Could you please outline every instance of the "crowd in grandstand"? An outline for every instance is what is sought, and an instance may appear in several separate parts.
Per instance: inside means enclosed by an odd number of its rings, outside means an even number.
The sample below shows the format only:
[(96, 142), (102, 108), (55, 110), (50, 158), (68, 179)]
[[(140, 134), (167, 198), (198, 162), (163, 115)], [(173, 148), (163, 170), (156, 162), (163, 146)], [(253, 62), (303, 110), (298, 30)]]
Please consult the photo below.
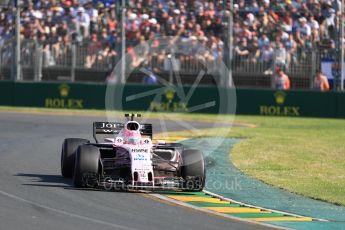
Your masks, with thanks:
[(332, 45), (336, 36), (337, 20), (337, 15), (340, 15), (340, 1), (336, 0), (287, 0), (283, 1), (277, 0), (264, 0), (260, 1), (254, 0), (250, 1), (240, 0), (234, 5), (235, 19), (235, 26), (234, 24), (236, 51), (237, 54), (246, 58), (253, 62), (260, 60), (264, 62), (272, 62), (274, 57), (276, 62), (282, 65), (287, 65), (296, 59), (296, 55), (305, 55), (306, 52), (319, 47), (323, 44)]
[[(252, 63), (260, 62), (267, 63), (268, 69), (274, 62), (284, 67), (297, 60), (296, 57), (326, 42), (331, 46), (335, 44), (334, 38), (337, 32), (337, 17), (340, 13), (340, 0), (235, 0), (233, 6), (233, 35), (234, 55), (241, 60)], [(70, 53), (72, 41), (78, 45), (78, 59), (85, 68), (91, 68), (100, 63), (106, 63), (111, 67), (119, 56), (121, 35), (120, 24), (120, 7), (115, 0), (23, 0), (20, 18), (22, 27), (20, 32), (22, 40), (28, 40), (37, 41), (44, 53), (45, 66), (56, 65), (63, 62)], [(149, 40), (155, 41), (156, 37), (172, 36), (178, 36), (182, 42), (181, 52), (186, 55), (178, 56), (180, 63), (191, 61), (214, 62), (222, 60), (227, 39), (228, 18), (230, 14), (230, 1), (214, 0), (127, 0), (125, 23), (128, 52), (133, 60), (134, 66), (139, 66), (147, 58), (141, 58), (144, 53), (154, 53), (154, 47), (147, 47), (143, 43), (142, 53), (137, 53), (130, 48)], [(14, 15), (11, 8), (3, 7), (0, 13), (0, 47), (13, 38), (14, 20)], [(156, 63), (162, 63), (167, 56), (166, 51), (156, 54)], [(198, 42), (209, 49), (199, 50)], [(157, 45), (158, 40), (151, 45)]]

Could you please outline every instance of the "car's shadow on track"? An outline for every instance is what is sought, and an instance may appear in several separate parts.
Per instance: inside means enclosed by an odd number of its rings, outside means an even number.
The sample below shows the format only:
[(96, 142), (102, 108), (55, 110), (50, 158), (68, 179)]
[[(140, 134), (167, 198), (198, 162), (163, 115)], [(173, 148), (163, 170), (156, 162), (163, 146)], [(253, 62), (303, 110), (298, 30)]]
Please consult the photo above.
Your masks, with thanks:
[(68, 188), (73, 186), (73, 183), (71, 179), (64, 178), (60, 175), (42, 174), (35, 174), (23, 173), (19, 173), (13, 176), (24, 177), (26, 177), (25, 181), (28, 182), (21, 185), (33, 186), (44, 187), (53, 187)]
[(91, 191), (116, 192), (130, 192), (128, 191), (118, 190), (114, 189), (108, 190), (110, 189), (96, 188), (78, 188), (74, 187), (72, 179), (62, 177), (61, 175), (41, 174), (40, 174), (19, 173), (14, 175), (15, 176), (28, 178), (24, 180), (28, 182), (26, 183), (21, 184), (25, 186), (47, 187), (57, 188), (61, 188), (69, 190)]

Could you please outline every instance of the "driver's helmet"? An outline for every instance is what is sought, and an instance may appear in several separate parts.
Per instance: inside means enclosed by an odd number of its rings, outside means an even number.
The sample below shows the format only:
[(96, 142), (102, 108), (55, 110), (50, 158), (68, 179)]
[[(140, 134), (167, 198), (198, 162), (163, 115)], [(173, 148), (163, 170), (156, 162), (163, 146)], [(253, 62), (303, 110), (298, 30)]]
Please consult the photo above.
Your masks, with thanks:
[(137, 130), (131, 130), (125, 129), (123, 134), (124, 136), (124, 140), (129, 144), (140, 144), (141, 139), (141, 135), (139, 131)]
[(140, 142), (141, 138), (139, 137), (130, 137), (127, 139), (127, 143), (130, 144), (134, 144), (135, 145), (140, 144)]

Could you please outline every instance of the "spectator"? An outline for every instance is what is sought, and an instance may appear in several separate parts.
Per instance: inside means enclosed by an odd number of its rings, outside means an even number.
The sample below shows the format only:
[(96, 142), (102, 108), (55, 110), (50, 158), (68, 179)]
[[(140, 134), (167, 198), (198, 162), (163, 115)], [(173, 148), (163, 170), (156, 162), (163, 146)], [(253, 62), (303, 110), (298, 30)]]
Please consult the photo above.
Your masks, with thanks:
[(109, 43), (104, 43), (103, 45), (103, 49), (100, 50), (98, 54), (98, 64), (100, 64), (104, 66), (107, 66), (110, 70), (112, 66), (111, 66), (114, 62), (117, 54), (115, 50), (113, 49)]
[(149, 46), (145, 40), (144, 36), (141, 36), (140, 38), (140, 42), (137, 47), (136, 45), (135, 51), (135, 55), (133, 55), (133, 57), (132, 64), (134, 68), (138, 67), (139, 65), (145, 61), (147, 61), (149, 53)]
[(258, 60), (260, 56), (260, 51), (258, 43), (258, 41), (257, 37), (254, 37), (251, 43), (248, 48), (249, 52), (249, 61), (252, 63), (256, 63)]
[(248, 60), (249, 54), (250, 53), (248, 47), (247, 43), (247, 39), (243, 38), (240, 44), (235, 47), (235, 51), (236, 55), (238, 55), (241, 59), (242, 60)]
[(157, 77), (153, 72), (152, 70), (147, 70), (142, 82), (147, 85), (156, 85), (158, 82)]
[(268, 46), (270, 45), (270, 41), (266, 34), (264, 33), (258, 40), (258, 45), (261, 50), (264, 46)]
[(272, 72), (273, 62), (274, 51), (271, 45), (272, 44), (265, 44), (261, 50), (260, 51), (260, 59), (263, 64), (265, 70), (265, 74), (266, 73)]
[(322, 10), (322, 16), (325, 18), (324, 23), (326, 30), (325, 32), (330, 36), (335, 35), (335, 19), (336, 11), (332, 6), (332, 2), (327, 0), (323, 3)]
[(102, 45), (101, 42), (98, 41), (97, 34), (92, 34), (91, 39), (91, 41), (88, 46), (88, 53), (86, 57), (85, 66), (86, 68), (90, 68), (96, 63), (97, 57)]
[(77, 26), (79, 29), (80, 33), (83, 37), (87, 37), (89, 36), (90, 22), (90, 17), (89, 15), (85, 13), (85, 9), (82, 7), (78, 7), (77, 12), (76, 20)]
[(282, 90), (289, 90), (290, 88), (290, 80), (288, 76), (286, 75), (282, 69), (278, 67), (276, 70), (276, 74), (273, 77), (273, 84), (275, 89)]
[(117, 39), (116, 30), (112, 30), (110, 35), (108, 36), (107, 41), (110, 45), (112, 49), (116, 50), (114, 49), (116, 49)]
[(285, 68), (287, 67), (288, 54), (285, 47), (284, 46), (281, 42), (277, 42), (275, 52), (274, 50), (275, 60), (275, 65), (278, 65)]
[(72, 43), (71, 45), (70, 37), (68, 35), (64, 35), (63, 37), (62, 35), (61, 41), (57, 44), (59, 44), (58, 50), (59, 48), (59, 56), (57, 58), (57, 62), (62, 63), (64, 63), (65, 60), (68, 54), (69, 55), (71, 53), (71, 49)]
[(308, 26), (307, 21), (305, 17), (301, 17), (299, 20), (299, 23), (297, 27), (296, 36), (297, 41), (301, 47), (305, 46), (306, 42), (306, 41), (311, 40), (311, 29), (309, 25)]
[(320, 71), (317, 71), (315, 76), (314, 81), (313, 88), (316, 90), (323, 92), (328, 91), (330, 87), (329, 86), (328, 80), (326, 76)]
[(43, 54), (43, 66), (46, 67), (55, 65), (55, 61), (54, 56), (53, 56), (50, 48), (49, 43), (47, 40), (47, 36), (44, 34), (42, 34), (39, 38), (39, 44), (41, 45)]

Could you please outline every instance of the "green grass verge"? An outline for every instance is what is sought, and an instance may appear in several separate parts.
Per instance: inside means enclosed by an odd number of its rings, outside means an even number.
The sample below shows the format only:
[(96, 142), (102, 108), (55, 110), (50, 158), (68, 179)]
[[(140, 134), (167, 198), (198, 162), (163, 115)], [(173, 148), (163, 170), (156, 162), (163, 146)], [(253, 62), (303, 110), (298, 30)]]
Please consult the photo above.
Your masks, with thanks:
[[(230, 131), (224, 128), (200, 131), (199, 136), (222, 136), (239, 138), (243, 138), (241, 142), (235, 145), (231, 154), (234, 165), (247, 174), (264, 182), (289, 191), (307, 196), (316, 199), (322, 200), (336, 204), (345, 205), (345, 195), (344, 197), (345, 186), (345, 120), (335, 119), (299, 118), (277, 117), (252, 116), (236, 116), (235, 122), (248, 123), (254, 124), (256, 128), (233, 127)], [(188, 132), (183, 132), (180, 134), (185, 134)]]
[(338, 204), (345, 205), (345, 195), (344, 197), (345, 186), (345, 120), (305, 118), (260, 117), (240, 117), (237, 119), (253, 123), (258, 126), (253, 129), (244, 129), (236, 131), (250, 138), (241, 142), (234, 147), (232, 154), (232, 160), (236, 167), (240, 168), (244, 172), (265, 182), (306, 196)]
[[(247, 174), (272, 185), (313, 198), (338, 204), (345, 205), (345, 124), (345, 120), (334, 119), (298, 118), (251, 116), (236, 116), (235, 123), (254, 124), (255, 128), (232, 127), (231, 131), (228, 127), (207, 130), (178, 132), (179, 135), (194, 136), (220, 136), (242, 138), (244, 139), (232, 149), (232, 162), (240, 169)], [(227, 123), (233, 120), (234, 116), (220, 116), (201, 114), (176, 114), (144, 113), (146, 117), (155, 118), (197, 120), (210, 122), (215, 121)], [(8, 111), (40, 113), (95, 116), (104, 116), (106, 112), (95, 110), (63, 110), (22, 108), (0, 107), (0, 111)], [(122, 114), (124, 112), (113, 112), (114, 116)]]

